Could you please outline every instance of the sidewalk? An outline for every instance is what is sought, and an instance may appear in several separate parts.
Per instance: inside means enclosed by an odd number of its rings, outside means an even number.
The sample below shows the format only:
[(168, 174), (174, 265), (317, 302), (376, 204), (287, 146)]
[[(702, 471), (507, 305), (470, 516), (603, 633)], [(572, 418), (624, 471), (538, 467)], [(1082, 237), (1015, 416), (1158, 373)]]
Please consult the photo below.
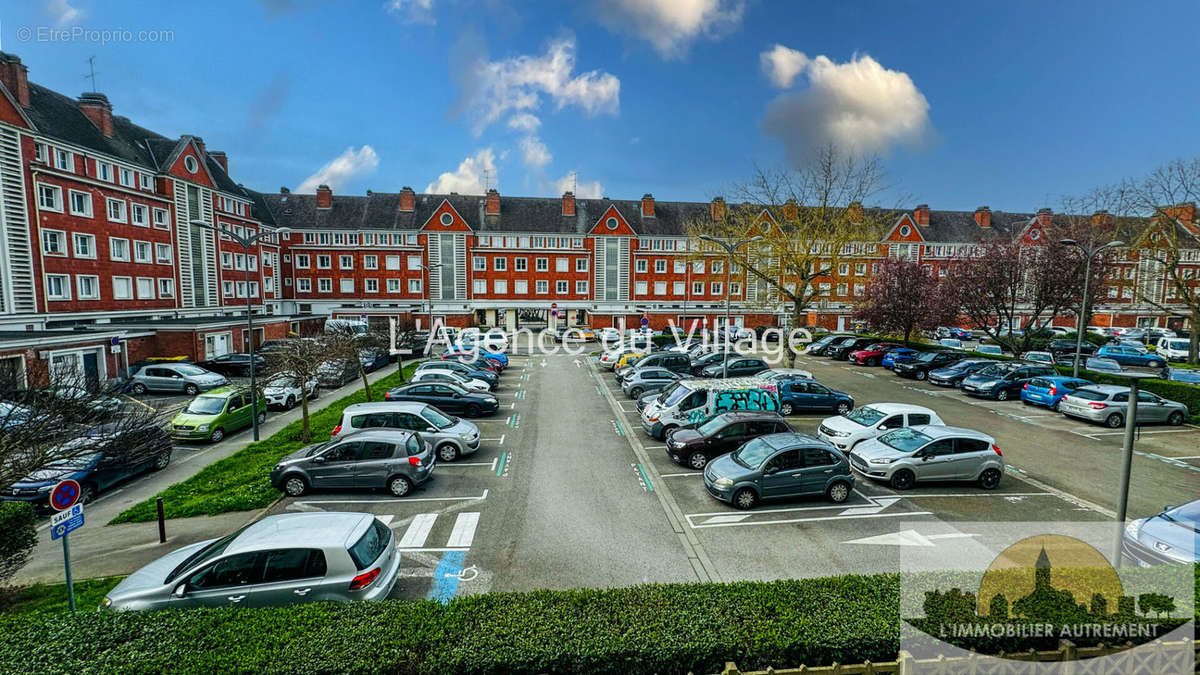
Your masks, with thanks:
[[(233, 454), (252, 442), (251, 431), (247, 429), (232, 435), (220, 443), (209, 445), (179, 445), (169, 466), (161, 472), (142, 474), (100, 496), (85, 508), (85, 526), (70, 535), (73, 578), (80, 579), (127, 574), (169, 552), (195, 542), (222, 536), (259, 517), (264, 510), (228, 513), (223, 515), (166, 520), (167, 543), (159, 545), (157, 522), (105, 525), (122, 511), (157, 494), (170, 485), (187, 479), (208, 465)], [(39, 542), (29, 563), (13, 577), (10, 584), (18, 586), (34, 583), (61, 583), (64, 579), (62, 541), (51, 540), (48, 517), (39, 528)], [(300, 417), (300, 407), (290, 411), (270, 413), (260, 429), (260, 438), (265, 439)], [(312, 403), (314, 411), (358, 390), (362, 382), (357, 379), (338, 390), (322, 390), (320, 398)], [(396, 371), (397, 365), (391, 364), (368, 375), (368, 380), (372, 383)]]

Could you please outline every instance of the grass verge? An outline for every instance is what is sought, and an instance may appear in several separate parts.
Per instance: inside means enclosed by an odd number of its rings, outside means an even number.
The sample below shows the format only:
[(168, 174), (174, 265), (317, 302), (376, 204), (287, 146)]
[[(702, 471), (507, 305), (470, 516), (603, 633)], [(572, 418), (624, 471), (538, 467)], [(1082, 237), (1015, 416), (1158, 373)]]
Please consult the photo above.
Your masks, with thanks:
[[(267, 506), (281, 495), (268, 481), (270, 471), (280, 458), (304, 446), (301, 440), (302, 421), (298, 419), (274, 434), (206, 467), (194, 475), (131, 507), (116, 516), (109, 524), (147, 522), (156, 519), (155, 498), (163, 498), (166, 518), (181, 518), (253, 510)], [(340, 421), (344, 407), (366, 401), (365, 391), (359, 390), (310, 414), (311, 438), (316, 442), (328, 439), (332, 430)], [(373, 383), (372, 390), (379, 396), (384, 391), (401, 383), (400, 372), (393, 372)], [(416, 367), (415, 362), (404, 366), (404, 379), (409, 378)]]
[[(18, 615), (23, 616), (48, 615), (59, 615), (67, 612), (69, 608), (65, 584), (38, 584), (10, 589), (0, 589), (0, 615)], [(104, 595), (124, 577), (107, 577), (78, 581), (74, 583), (77, 609), (81, 611), (95, 611)]]

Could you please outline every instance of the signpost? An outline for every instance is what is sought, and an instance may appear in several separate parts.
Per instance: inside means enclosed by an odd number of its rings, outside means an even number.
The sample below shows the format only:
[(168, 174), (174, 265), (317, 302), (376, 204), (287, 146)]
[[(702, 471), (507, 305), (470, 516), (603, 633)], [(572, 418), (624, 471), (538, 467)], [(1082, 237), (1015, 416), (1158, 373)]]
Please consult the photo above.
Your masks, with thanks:
[(77, 481), (69, 479), (57, 483), (50, 493), (49, 502), (57, 511), (51, 518), (51, 539), (61, 539), (63, 543), (64, 564), (69, 608), (73, 614), (75, 610), (75, 602), (70, 564), (69, 533), (83, 526), (84, 522), (83, 504), (77, 503), (81, 495), (81, 487)]

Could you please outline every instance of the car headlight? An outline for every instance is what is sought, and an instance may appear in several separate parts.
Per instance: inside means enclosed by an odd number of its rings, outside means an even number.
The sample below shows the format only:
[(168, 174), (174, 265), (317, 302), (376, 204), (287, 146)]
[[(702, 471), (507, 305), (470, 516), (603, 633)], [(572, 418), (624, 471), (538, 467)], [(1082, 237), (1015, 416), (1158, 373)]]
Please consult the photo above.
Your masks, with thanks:
[(715, 485), (719, 487), (730, 487), (734, 484), (731, 478), (725, 477), (718, 477), (714, 482)]
[(47, 485), (37, 489), (38, 494), (45, 494), (49, 492), (53, 489), (54, 485)]
[(846, 437), (850, 436), (850, 433), (832, 429), (825, 430), (826, 435), (833, 437)]
[(101, 608), (109, 608), (112, 603), (111, 599), (106, 595), (101, 602)]
[(208, 424), (202, 424), (204, 425), (199, 425), (197, 426), (197, 430), (201, 432), (206, 432), (210, 429), (210, 425)]
[(1136, 539), (1141, 527), (1142, 521), (1138, 520), (1134, 520), (1127, 523), (1124, 530), (1126, 536), (1132, 539)]
[(273, 471), (281, 471), (285, 468), (283, 464), (277, 464), (273, 469)]
[(872, 458), (867, 461), (871, 464), (885, 465), (888, 464), (893, 463), (896, 459), (888, 458)]

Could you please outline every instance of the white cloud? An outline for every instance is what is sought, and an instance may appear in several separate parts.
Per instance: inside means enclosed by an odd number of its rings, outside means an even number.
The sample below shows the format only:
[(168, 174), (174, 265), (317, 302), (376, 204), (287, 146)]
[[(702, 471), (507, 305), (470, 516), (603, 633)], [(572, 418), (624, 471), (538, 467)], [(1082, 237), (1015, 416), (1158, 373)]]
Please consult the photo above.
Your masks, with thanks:
[(777, 43), (772, 49), (762, 52), (760, 56), (762, 67), (772, 84), (781, 89), (790, 88), (794, 80), (810, 63), (808, 57), (802, 52), (792, 49)]
[(792, 162), (800, 163), (810, 157), (814, 148), (831, 144), (849, 152), (884, 153), (894, 146), (919, 146), (931, 131), (928, 101), (906, 73), (885, 68), (868, 55), (855, 55), (850, 61), (839, 64), (822, 55), (809, 60), (799, 74), (806, 77), (809, 85), (806, 90), (782, 94), (769, 104), (764, 121), (764, 131), (782, 140)]
[(568, 191), (574, 191), (576, 197), (582, 199), (593, 199), (603, 197), (603, 187), (601, 183), (597, 181), (585, 182), (578, 182), (576, 178), (577, 174), (574, 172), (570, 172), (554, 182), (554, 187), (558, 194), (562, 194)]
[(411, 23), (435, 24), (436, 20), (433, 10), (434, 0), (389, 0), (384, 6), (388, 12), (404, 21)]
[(618, 30), (631, 30), (654, 47), (664, 59), (683, 58), (692, 41), (701, 36), (718, 38), (740, 25), (745, 4), (743, 0), (599, 0), (598, 10), (603, 20)]
[(83, 16), (82, 10), (71, 6), (69, 0), (47, 0), (45, 7), (47, 13), (56, 25), (63, 26), (74, 22)]
[(537, 116), (527, 113), (519, 113), (509, 118), (507, 125), (510, 129), (520, 130), (527, 132), (535, 132), (540, 126), (541, 122)]
[(330, 186), (335, 192), (345, 186), (347, 182), (354, 178), (373, 172), (378, 167), (379, 159), (374, 149), (368, 145), (364, 145), (356, 151), (353, 147), (347, 148), (343, 153), (322, 167), (303, 181), (297, 189), (297, 193), (305, 193), (314, 192), (318, 186), (324, 184)]
[(539, 169), (547, 165), (552, 159), (552, 155), (543, 141), (535, 135), (530, 135), (521, 139), (518, 144), (522, 155), (522, 159), (525, 165), (531, 168)]
[(491, 148), (484, 148), (473, 156), (465, 158), (459, 165), (455, 171), (443, 173), (425, 188), (425, 193), (443, 194), (454, 192), (462, 194), (485, 194), (484, 172), (487, 172), (492, 185), (496, 184), (497, 173), (494, 154)]
[(552, 41), (542, 56), (523, 55), (495, 62), (479, 61), (472, 66), (465, 88), (467, 103), (477, 117), (475, 125), (476, 135), (506, 114), (539, 110), (544, 95), (554, 102), (556, 111), (568, 106), (580, 107), (587, 115), (616, 114), (619, 109), (620, 80), (614, 75), (598, 70), (575, 74), (575, 40), (572, 35)]

